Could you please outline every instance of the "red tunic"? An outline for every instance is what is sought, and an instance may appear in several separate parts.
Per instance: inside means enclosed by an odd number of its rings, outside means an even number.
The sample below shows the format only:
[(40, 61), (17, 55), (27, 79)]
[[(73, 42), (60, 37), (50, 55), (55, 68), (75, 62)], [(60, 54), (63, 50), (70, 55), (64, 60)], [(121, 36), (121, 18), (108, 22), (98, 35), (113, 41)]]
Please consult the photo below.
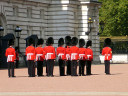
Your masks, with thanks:
[(56, 51), (57, 51), (58, 58), (63, 60), (67, 59), (66, 58), (65, 48), (63, 47), (58, 47)]
[(79, 48), (75, 46), (73, 46), (70, 48), (71, 52), (71, 60), (78, 60), (79, 58)]
[(92, 61), (93, 59), (93, 52), (91, 48), (86, 48), (87, 56), (87, 60)]
[(66, 56), (66, 60), (71, 60), (71, 53), (70, 46), (68, 46), (65, 48)]
[(43, 61), (45, 56), (45, 52), (43, 48), (41, 47), (37, 47), (35, 50), (36, 57), (36, 61)]
[(15, 50), (11, 45), (10, 47), (6, 49), (6, 51), (5, 55), (7, 58), (7, 62), (14, 62), (16, 59), (16, 54)]
[[(46, 48), (49, 46), (45, 46), (43, 49), (45, 50), (43, 51), (46, 51)], [(46, 59), (46, 53), (45, 53), (44, 60)]]
[(87, 59), (87, 55), (86, 48), (79, 48), (79, 60), (86, 60)]
[(112, 58), (112, 49), (109, 47), (105, 47), (104, 49), (103, 47), (102, 54), (103, 55), (105, 56), (104, 60), (111, 60)]
[(56, 58), (55, 49), (53, 46), (48, 46), (45, 48), (46, 56), (46, 60), (53, 59), (55, 59)]
[(29, 46), (26, 48), (26, 52), (27, 60), (35, 60), (36, 58), (35, 52), (35, 48), (33, 46)]

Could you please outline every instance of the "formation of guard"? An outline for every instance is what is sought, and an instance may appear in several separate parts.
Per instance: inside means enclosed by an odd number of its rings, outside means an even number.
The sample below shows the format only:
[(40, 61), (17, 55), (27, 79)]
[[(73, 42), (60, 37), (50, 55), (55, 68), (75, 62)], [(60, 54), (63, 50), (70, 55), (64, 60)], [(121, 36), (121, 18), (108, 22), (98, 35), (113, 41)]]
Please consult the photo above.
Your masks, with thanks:
[[(42, 48), (44, 41), (43, 39), (38, 39), (37, 46), (35, 49), (34, 45), (34, 41), (31, 37), (28, 41), (29, 46), (26, 49), (26, 54), (25, 52), (28, 68), (28, 73), (29, 77), (35, 77), (35, 73), (36, 63), (37, 65), (37, 76), (43, 76), (43, 68), (44, 62), (46, 65), (46, 74), (49, 78), (49, 76), (53, 77), (54, 75), (54, 66), (56, 58), (57, 58), (59, 67), (60, 76), (70, 75), (73, 76), (85, 76), (85, 64), (86, 66), (86, 75), (91, 75), (91, 64), (93, 60), (93, 52), (91, 48), (92, 44), (92, 41), (90, 40), (87, 41), (86, 46), (85, 48), (85, 40), (83, 39), (79, 39), (79, 41), (77, 37), (73, 37), (67, 36), (65, 38), (65, 43), (63, 38), (60, 38), (58, 41), (58, 46), (56, 50), (54, 46), (53, 48), (54, 40), (52, 37), (49, 37), (46, 41), (46, 45), (43, 49), (43, 46)], [(16, 54), (15, 49), (12, 47), (15, 41), (11, 40), (9, 42), (9, 48), (6, 49), (6, 51), (5, 55), (7, 56), (8, 68), (8, 76), (14, 77), (14, 69), (16, 58)], [(111, 41), (112, 40), (108, 38), (106, 39), (105, 40), (105, 45), (102, 51), (102, 55), (106, 56), (105, 57), (105, 72), (106, 74), (110, 74), (110, 61), (112, 58), (112, 50), (110, 47)], [(77, 75), (77, 68), (79, 64), (79, 71)], [(67, 64), (67, 70), (65, 71), (66, 66)], [(77, 47), (77, 45), (79, 42), (79, 47)], [(64, 44), (66, 45), (64, 48)]]

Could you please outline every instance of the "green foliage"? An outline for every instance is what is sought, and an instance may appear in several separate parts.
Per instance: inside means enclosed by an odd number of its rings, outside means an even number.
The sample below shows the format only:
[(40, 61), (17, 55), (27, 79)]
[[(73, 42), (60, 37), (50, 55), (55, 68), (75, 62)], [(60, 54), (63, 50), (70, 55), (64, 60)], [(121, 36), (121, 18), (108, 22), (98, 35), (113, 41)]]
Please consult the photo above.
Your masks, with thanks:
[[(104, 21), (105, 24), (103, 34), (102, 32), (101, 36), (123, 36), (128, 35), (128, 0), (100, 0), (98, 1), (102, 2), (102, 8), (101, 6), (99, 17), (100, 15), (99, 22), (101, 21)], [(100, 32), (101, 34), (101, 29)]]

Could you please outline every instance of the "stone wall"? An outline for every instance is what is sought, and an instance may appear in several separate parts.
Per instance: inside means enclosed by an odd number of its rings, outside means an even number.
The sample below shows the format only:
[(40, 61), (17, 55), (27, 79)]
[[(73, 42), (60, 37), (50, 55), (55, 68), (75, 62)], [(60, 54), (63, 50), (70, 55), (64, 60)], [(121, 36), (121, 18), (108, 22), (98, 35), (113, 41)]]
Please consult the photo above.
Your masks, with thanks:
[(48, 0), (44, 0), (44, 4), (43, 2), (41, 3), (31, 2), (33, 1), (29, 2), (31, 0), (26, 1), (22, 0), (2, 0), (4, 1), (0, 1), (0, 8), (1, 8), (0, 10), (2, 10), (1, 13), (5, 16), (6, 20), (6, 26), (3, 27), (7, 27), (5, 29), (4, 35), (6, 35), (8, 33), (13, 33), (15, 35), (14, 29), (16, 28), (16, 25), (19, 25), (22, 29), (20, 41), (20, 51), (23, 52), (25, 51), (26, 44), (24, 43), (26, 43), (24, 39), (28, 36), (32, 35), (33, 34), (37, 34), (39, 38), (40, 37), (43, 37), (44, 39), (45, 35), (44, 36), (45, 32), (45, 28), (47, 28), (47, 9), (49, 4)]

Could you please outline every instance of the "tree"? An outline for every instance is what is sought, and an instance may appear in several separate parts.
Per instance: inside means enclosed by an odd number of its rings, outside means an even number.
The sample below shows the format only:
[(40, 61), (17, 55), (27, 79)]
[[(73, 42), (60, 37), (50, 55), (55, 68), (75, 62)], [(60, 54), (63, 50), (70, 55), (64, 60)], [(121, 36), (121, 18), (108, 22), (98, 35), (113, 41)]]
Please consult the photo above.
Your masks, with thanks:
[[(128, 0), (100, 0), (98, 1), (102, 2), (102, 8), (101, 6), (99, 17), (100, 15), (99, 21), (103, 21), (105, 24), (103, 34), (102, 32), (101, 36), (123, 36), (128, 35)], [(100, 32), (101, 34), (101, 29)]]

